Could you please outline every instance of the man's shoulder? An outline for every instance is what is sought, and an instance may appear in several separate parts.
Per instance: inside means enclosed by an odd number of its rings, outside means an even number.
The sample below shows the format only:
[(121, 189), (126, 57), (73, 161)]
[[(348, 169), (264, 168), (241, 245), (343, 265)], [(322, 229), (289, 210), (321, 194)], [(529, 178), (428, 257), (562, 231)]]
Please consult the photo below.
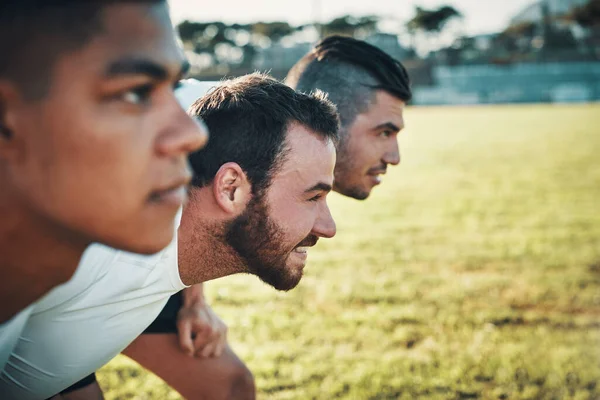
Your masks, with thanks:
[[(149, 255), (127, 252), (118, 250), (114, 252), (114, 256), (111, 262), (113, 264), (119, 268), (126, 268), (129, 266), (135, 266), (150, 269), (155, 268), (158, 264), (163, 263), (167, 260), (174, 260), (176, 263), (177, 257), (177, 242), (175, 238), (167, 247), (157, 253)], [(98, 256), (103, 257), (102, 253), (103, 249), (98, 250)]]
[(74, 276), (67, 282), (53, 289), (35, 304), (34, 315), (54, 309), (59, 310), (65, 307), (86, 302), (99, 297), (102, 292), (117, 292), (124, 287), (135, 286), (142, 280), (151, 275), (159, 274), (163, 269), (168, 270), (167, 265), (174, 264), (176, 269), (177, 258), (176, 249), (176, 239), (169, 246), (156, 254), (148, 255), (127, 252), (99, 244), (93, 244), (86, 249)]
[(81, 270), (90, 272), (104, 268), (108, 268), (115, 264), (129, 264), (149, 268), (153, 267), (162, 260), (172, 257), (177, 248), (177, 230), (180, 224), (182, 215), (182, 209), (180, 209), (177, 214), (174, 220), (174, 228), (175, 232), (172, 241), (168, 246), (156, 253), (148, 255), (130, 252), (113, 248), (105, 245), (94, 243), (87, 248), (83, 255), (77, 270), (77, 274)]
[(18, 341), (21, 334), (24, 329), (33, 308), (32, 304), (25, 309), (21, 311), (9, 320), (1, 324), (0, 325), (0, 371), (3, 369), (13, 348)]

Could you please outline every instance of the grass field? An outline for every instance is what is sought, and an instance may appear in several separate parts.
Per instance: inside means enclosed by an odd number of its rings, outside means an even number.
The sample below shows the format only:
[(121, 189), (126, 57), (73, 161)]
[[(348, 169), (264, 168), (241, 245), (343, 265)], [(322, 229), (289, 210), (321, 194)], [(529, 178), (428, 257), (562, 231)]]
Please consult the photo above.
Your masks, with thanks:
[[(260, 399), (596, 399), (600, 399), (600, 106), (543, 106), (412, 108), (406, 112), (407, 129), (401, 137), (402, 165), (391, 170), (367, 202), (356, 202), (333, 194), (329, 200), (339, 231), (333, 240), (323, 240), (311, 253), (302, 283), (291, 293), (278, 293), (249, 276), (235, 276), (206, 285), (214, 308), (229, 324), (231, 344), (254, 372)], [(99, 379), (108, 399), (175, 399), (180, 397), (158, 379), (121, 355), (100, 371)]]

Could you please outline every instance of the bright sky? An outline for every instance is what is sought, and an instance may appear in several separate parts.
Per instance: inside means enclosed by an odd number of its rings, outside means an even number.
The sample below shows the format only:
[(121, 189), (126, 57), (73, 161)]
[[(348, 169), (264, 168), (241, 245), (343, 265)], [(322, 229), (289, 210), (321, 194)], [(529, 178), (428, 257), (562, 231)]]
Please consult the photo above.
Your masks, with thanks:
[(176, 24), (186, 19), (196, 21), (221, 21), (229, 23), (235, 22), (246, 23), (260, 20), (265, 21), (284, 20), (294, 24), (301, 24), (317, 20), (326, 21), (348, 14), (356, 16), (375, 15), (388, 17), (392, 16), (402, 21), (408, 20), (414, 13), (415, 6), (419, 5), (425, 8), (434, 8), (443, 5), (452, 5), (464, 15), (464, 33), (470, 35), (498, 31), (505, 27), (511, 17), (536, 0), (450, 0), (446, 1), (432, 0), (219, 0), (210, 2), (199, 0), (169, 0), (173, 19)]

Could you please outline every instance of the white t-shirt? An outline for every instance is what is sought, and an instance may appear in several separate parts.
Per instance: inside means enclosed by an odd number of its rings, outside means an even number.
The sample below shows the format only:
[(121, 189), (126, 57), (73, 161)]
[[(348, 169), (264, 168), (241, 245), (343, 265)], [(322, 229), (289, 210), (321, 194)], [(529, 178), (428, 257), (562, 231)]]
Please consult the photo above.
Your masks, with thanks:
[[(185, 288), (179, 276), (177, 261), (177, 237), (163, 251), (151, 256), (130, 253), (95, 244), (87, 249), (72, 279), (68, 282), (55, 288), (35, 304), (0, 326), (0, 368), (4, 365), (0, 378), (0, 399), (44, 399), (54, 395), (99, 368), (119, 353), (152, 323), (171, 295)], [(186, 79), (177, 94), (183, 107), (187, 108), (215, 84)], [(175, 222), (178, 228), (181, 212)], [(9, 357), (9, 349), (13, 349)]]
[(158, 315), (171, 295), (185, 288), (179, 276), (177, 261), (177, 243), (176, 238), (166, 249), (152, 256), (134, 254), (95, 244), (86, 251), (73, 279), (56, 288), (36, 303), (0, 377), (0, 399), (45, 399), (52, 396), (98, 369), (127, 347)]
[(0, 370), (3, 368), (7, 361), (13, 348), (18, 340), (21, 333), (24, 328), (30, 314), (33, 308), (33, 305), (31, 305), (20, 312), (9, 320), (2, 324), (0, 324)]

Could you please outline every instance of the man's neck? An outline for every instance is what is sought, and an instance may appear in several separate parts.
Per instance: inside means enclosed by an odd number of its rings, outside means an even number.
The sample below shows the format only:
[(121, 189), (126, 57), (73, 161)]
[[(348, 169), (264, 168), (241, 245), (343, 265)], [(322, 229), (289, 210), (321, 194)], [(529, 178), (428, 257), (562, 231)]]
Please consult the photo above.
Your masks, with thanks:
[(15, 207), (0, 197), (0, 256), (0, 323), (5, 322), (21, 310), (38, 299), (55, 286), (67, 281), (75, 271), (81, 256), (88, 244), (55, 224), (26, 212), (21, 208)]
[(238, 257), (226, 243), (222, 226), (209, 217), (210, 213), (198, 200), (189, 203), (184, 209), (178, 233), (178, 263), (179, 273), (183, 283), (187, 285), (192, 285), (241, 272), (241, 263)]

